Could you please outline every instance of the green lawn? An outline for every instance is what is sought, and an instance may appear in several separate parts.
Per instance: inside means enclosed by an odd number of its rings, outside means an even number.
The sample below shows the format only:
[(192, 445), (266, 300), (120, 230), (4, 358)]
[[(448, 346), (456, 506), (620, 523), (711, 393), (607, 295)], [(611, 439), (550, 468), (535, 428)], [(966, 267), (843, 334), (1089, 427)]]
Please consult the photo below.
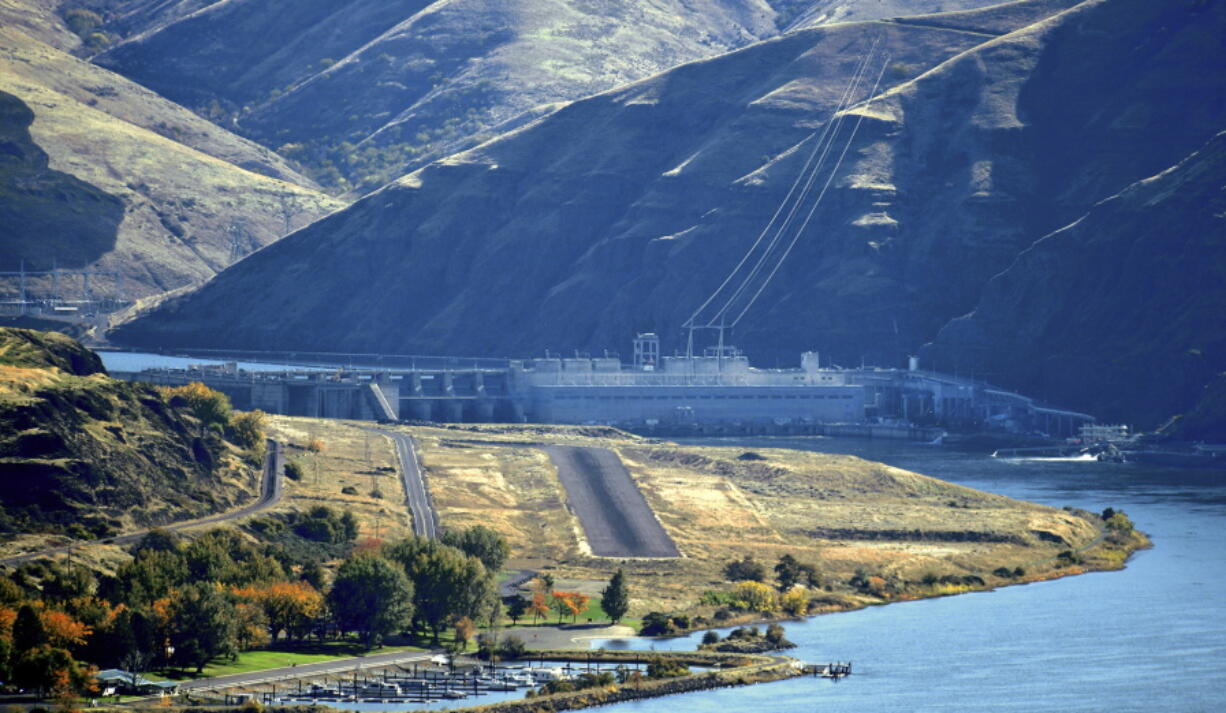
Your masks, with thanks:
[[(214, 661), (204, 668), (201, 677), (211, 677), (271, 669), (365, 655), (369, 653), (385, 653), (401, 651), (422, 651), (421, 647), (405, 646), (387, 646), (369, 651), (351, 642), (329, 642), (319, 645), (313, 645), (291, 650), (254, 650), (241, 652), (235, 661), (223, 660)], [(193, 671), (169, 671), (164, 673), (170, 680), (182, 680), (196, 677)]]

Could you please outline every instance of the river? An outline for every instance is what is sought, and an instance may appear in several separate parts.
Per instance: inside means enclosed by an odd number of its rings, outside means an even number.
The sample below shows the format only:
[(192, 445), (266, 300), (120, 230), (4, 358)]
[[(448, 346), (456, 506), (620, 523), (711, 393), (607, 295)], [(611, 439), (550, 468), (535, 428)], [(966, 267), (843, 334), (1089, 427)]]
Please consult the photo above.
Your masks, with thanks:
[[(1160, 469), (1132, 464), (996, 459), (907, 443), (829, 439), (737, 439), (734, 443), (750, 447), (792, 447), (858, 455), (975, 488), (1059, 507), (1069, 505), (1097, 511), (1108, 506), (1123, 510), (1154, 540), (1155, 548), (1135, 554), (1125, 569), (938, 599), (903, 603), (820, 617), (787, 626), (787, 637), (799, 645), (790, 654), (809, 662), (853, 661), (855, 675), (838, 682), (808, 678), (617, 705), (618, 711), (705, 712), (719, 709), (773, 712), (955, 711), (1221, 711), (1226, 705), (1226, 553), (1226, 471)], [(608, 641), (610, 647), (693, 649), (700, 635), (662, 641)]]

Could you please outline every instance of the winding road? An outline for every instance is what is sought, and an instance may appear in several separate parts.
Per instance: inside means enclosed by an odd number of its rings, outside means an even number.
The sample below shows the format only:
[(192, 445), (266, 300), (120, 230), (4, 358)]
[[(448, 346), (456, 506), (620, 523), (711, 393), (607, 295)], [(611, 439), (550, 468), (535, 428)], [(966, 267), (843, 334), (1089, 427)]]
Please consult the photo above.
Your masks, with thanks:
[(282, 443), (269, 439), (268, 443), (261, 496), (254, 502), (242, 508), (196, 519), (176, 522), (103, 539), (77, 542), (66, 545), (0, 558), (0, 566), (16, 566), (33, 559), (68, 552), (84, 546), (100, 544), (121, 545), (135, 543), (152, 529), (159, 529), (175, 531), (198, 526), (225, 522), (248, 516), (267, 509), (279, 503), (283, 495), (283, 475), (285, 462)]

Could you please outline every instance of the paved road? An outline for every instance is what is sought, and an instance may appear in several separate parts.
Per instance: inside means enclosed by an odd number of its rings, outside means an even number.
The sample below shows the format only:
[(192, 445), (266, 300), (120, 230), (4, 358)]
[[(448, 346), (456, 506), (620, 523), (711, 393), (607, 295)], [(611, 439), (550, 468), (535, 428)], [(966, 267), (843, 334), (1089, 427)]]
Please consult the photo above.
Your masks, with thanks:
[(431, 539), (438, 538), (438, 520), (437, 513), (425, 486), (423, 473), (418, 460), (413, 440), (408, 434), (380, 429), (369, 429), (392, 438), (395, 445), (400, 463), (400, 469), (406, 494), (406, 501), (410, 509), (414, 534)]
[(593, 555), (611, 557), (680, 557), (677, 548), (661, 525), (617, 454), (608, 449), (565, 446), (549, 446), (544, 449), (555, 463), (571, 504), (582, 524)]
[(210, 678), (205, 678), (182, 682), (180, 686), (181, 691), (200, 692), (230, 688), (252, 686), (311, 677), (319, 677), (351, 672), (357, 669), (370, 669), (399, 664), (428, 661), (432, 657), (441, 653), (442, 649), (435, 651), (404, 651), (327, 661)]
[[(269, 508), (280, 502), (283, 494), (282, 488), (284, 465), (283, 445), (277, 441), (269, 440), (265, 464), (262, 492), (261, 497), (251, 504), (239, 509), (197, 519), (177, 522), (161, 526), (157, 528), (172, 531), (229, 521), (247, 516)], [(122, 545), (135, 543), (150, 531), (144, 529), (138, 531), (105, 539), (75, 542), (68, 545), (40, 550), (0, 559), (0, 566), (17, 566), (29, 560), (51, 555), (65, 553), (83, 546), (103, 543), (107, 544)]]

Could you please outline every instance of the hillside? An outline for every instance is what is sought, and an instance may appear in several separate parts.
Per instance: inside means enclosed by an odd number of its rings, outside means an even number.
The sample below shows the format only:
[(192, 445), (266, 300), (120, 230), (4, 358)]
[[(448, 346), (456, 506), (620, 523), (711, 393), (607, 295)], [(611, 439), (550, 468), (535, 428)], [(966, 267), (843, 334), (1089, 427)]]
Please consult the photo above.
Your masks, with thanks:
[[(1109, 413), (1129, 423), (1153, 427), (1157, 421), (1189, 408), (1201, 397), (1202, 388), (1226, 368), (1226, 335), (1222, 329), (1222, 315), (1226, 314), (1226, 133), (1220, 134), (1175, 167), (1133, 185), (1095, 207), (1081, 219), (1033, 244), (1009, 268), (988, 281), (976, 310), (944, 327), (923, 353), (926, 359), (947, 363), (957, 358), (978, 372), (1009, 374), (1009, 384), (1030, 393), (1043, 393), (1094, 413)], [(1207, 432), (1212, 394), (1184, 425), (1189, 434)]]
[[(952, 29), (941, 18), (843, 25), (801, 31), (572, 104), (472, 151), (431, 164), (228, 271), (198, 291), (123, 329), (117, 336), (133, 344), (327, 350), (342, 342), (349, 348), (394, 353), (513, 355), (622, 347), (635, 330), (661, 332), (666, 352), (681, 346), (678, 327), (739, 261), (796, 179), (808, 149), (871, 38), (881, 36), (891, 57), (881, 97), (849, 113), (864, 124), (815, 220), (733, 339), (759, 364), (793, 363), (800, 350), (818, 348), (826, 362), (895, 364), (934, 337), (943, 324), (973, 309), (984, 283), (1039, 238), (1078, 218), (1097, 202), (1176, 163), (1221, 129), (1226, 110), (1223, 6), (1094, 0), (1000, 37), (962, 28), (975, 18), (963, 12)], [(1031, 22), (1052, 4), (1018, 3), (982, 13), (977, 26), (1010, 17)], [(934, 368), (966, 373), (960, 362), (937, 361)], [(1013, 382), (1008, 372), (976, 372), (995, 380)], [(297, 290), (306, 275), (315, 282), (310, 296)], [(1160, 287), (1178, 292), (1190, 286), (1179, 281)]]
[[(0, 32), (0, 216), (5, 224), (3, 270), (16, 270), (21, 260), (32, 270), (91, 268), (123, 271), (126, 297), (141, 297), (203, 281), (232, 261), (232, 243), (241, 257), (342, 205), (324, 195), (276, 154), (226, 131), (119, 76), (74, 57), (6, 26)], [(30, 283), (37, 294), (45, 294), (51, 285), (45, 280)], [(116, 285), (99, 281), (93, 286), (106, 295)], [(5, 292), (15, 293), (16, 281), (5, 277)]]
[[(812, 23), (898, 14), (903, 3), (845, 0), (826, 13), (816, 10), (832, 4), (815, 0), (724, 0), (702, 3), (667, 0), (646, 4), (598, 0), (580, 3), (557, 0), (447, 0), (352, 0), (341, 3), (319, 0), (238, 0), (213, 3), (203, 10), (127, 40), (98, 57), (96, 61), (210, 117), (225, 118), (253, 138), (310, 167), (316, 177), (333, 187), (369, 190), (426, 163), (520, 125), (541, 105), (572, 100), (643, 78), (689, 61), (714, 56), (778, 34), (802, 16)], [(953, 9), (991, 4), (988, 0), (948, 0), (922, 3), (925, 8)]]
[(253, 457), (202, 425), (185, 407), (170, 405), (154, 388), (107, 378), (98, 357), (64, 335), (0, 327), (0, 539), (8, 541), (23, 533), (58, 533), (86, 539), (103, 537), (125, 528), (158, 524), (225, 509), (254, 496), (258, 488), (260, 468), (245, 461)]

